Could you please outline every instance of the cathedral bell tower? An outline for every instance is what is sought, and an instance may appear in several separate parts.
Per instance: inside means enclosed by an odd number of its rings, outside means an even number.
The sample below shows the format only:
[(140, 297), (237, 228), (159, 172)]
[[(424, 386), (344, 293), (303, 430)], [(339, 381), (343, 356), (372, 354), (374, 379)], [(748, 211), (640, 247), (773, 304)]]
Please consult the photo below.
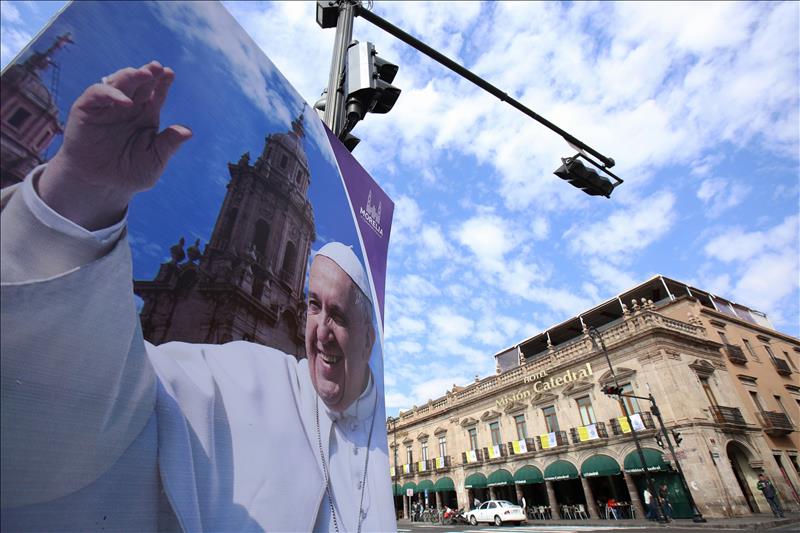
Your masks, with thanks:
[(184, 252), (183, 239), (171, 249), (172, 260), (162, 265), (154, 281), (135, 281), (135, 292), (146, 301), (141, 314), (144, 337), (155, 344), (174, 340), (208, 343), (222, 343), (234, 340), (248, 340), (276, 348), (299, 357), (304, 357), (305, 301), (304, 286), (311, 245), (315, 238), (314, 215), (308, 196), (310, 173), (302, 141), (304, 137), (304, 117), (302, 113), (292, 123), (292, 129), (287, 133), (267, 135), (261, 155), (253, 163), (248, 151), (237, 162), (228, 164), (230, 180), (210, 241), (201, 254), (198, 240)]

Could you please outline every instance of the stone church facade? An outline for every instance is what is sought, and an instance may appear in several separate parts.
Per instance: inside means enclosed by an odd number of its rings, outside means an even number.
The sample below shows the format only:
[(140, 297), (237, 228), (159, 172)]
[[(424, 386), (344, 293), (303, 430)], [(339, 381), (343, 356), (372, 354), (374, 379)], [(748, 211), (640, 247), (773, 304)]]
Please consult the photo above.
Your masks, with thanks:
[(171, 248), (172, 260), (161, 265), (158, 274), (150, 281), (136, 280), (133, 289), (145, 302), (140, 316), (145, 339), (155, 344), (171, 341), (202, 343), (222, 343), (237, 340), (248, 340), (304, 358), (305, 301), (304, 288), (311, 245), (315, 238), (314, 214), (308, 195), (310, 172), (302, 141), (305, 135), (302, 113), (292, 124), (292, 130), (286, 133), (267, 135), (262, 153), (252, 164), (249, 152), (242, 155), (238, 162), (227, 164), (231, 178), (209, 242), (201, 252), (199, 239), (184, 249), (184, 239)]

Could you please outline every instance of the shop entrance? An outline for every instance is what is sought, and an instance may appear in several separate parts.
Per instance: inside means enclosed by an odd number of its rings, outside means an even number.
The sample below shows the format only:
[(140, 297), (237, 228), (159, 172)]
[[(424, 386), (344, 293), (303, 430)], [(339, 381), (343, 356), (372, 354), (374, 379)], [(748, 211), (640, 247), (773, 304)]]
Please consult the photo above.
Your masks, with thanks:
[(737, 443), (730, 441), (726, 447), (727, 455), (733, 472), (740, 490), (746, 501), (749, 508), (752, 513), (759, 513), (759, 508), (750, 488), (750, 484), (756, 485), (757, 481), (757, 473), (750, 467), (747, 452)]

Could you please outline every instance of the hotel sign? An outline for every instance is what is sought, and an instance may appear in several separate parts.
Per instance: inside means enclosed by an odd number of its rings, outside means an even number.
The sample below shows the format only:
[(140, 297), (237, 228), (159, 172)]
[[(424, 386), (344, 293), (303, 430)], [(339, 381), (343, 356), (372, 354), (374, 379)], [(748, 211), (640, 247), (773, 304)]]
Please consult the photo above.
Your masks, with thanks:
[(569, 383), (593, 376), (593, 371), (590, 363), (586, 363), (584, 366), (576, 370), (572, 369), (565, 371), (562, 375), (554, 376), (549, 376), (546, 370), (541, 371), (525, 377), (523, 382), (533, 384), (531, 386), (500, 398), (496, 399), (496, 403), (499, 408), (516, 401), (522, 402), (530, 398), (534, 395), (565, 385)]

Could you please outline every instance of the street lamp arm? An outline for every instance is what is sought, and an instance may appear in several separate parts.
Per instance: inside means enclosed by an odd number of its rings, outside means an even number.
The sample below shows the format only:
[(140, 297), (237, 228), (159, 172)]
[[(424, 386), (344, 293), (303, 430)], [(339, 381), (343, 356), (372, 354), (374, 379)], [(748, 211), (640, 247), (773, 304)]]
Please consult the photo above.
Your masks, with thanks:
[[(590, 154), (598, 159), (602, 164), (596, 166), (605, 172), (619, 180), (616, 176), (608, 172), (608, 168), (614, 167), (615, 163), (613, 159), (602, 154), (516, 100), (495, 86), (396, 26), (360, 5), (355, 5), (355, 15), (363, 18), (438, 62), (503, 101), (525, 114), (559, 135), (568, 143), (580, 151)], [(593, 160), (587, 158), (588, 162)]]

